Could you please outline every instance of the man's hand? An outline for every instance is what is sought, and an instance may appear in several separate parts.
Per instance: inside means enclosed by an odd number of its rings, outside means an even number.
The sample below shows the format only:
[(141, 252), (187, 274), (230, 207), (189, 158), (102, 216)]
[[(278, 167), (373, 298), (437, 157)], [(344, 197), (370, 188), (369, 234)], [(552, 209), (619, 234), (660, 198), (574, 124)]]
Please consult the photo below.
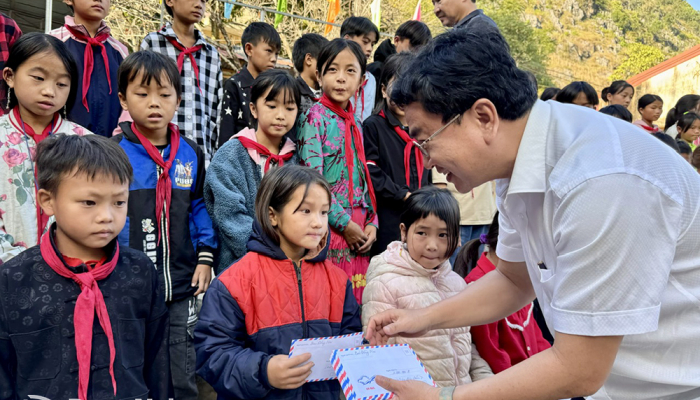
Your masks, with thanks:
[(422, 382), (413, 380), (405, 381), (399, 381), (381, 376), (376, 376), (376, 383), (385, 389), (394, 393), (394, 399), (403, 400), (438, 400), (440, 389), (429, 385)]
[(212, 277), (211, 266), (201, 264), (197, 266), (192, 279), (192, 287), (198, 287), (197, 291), (194, 294), (194, 296), (198, 296), (198, 295), (206, 292), (211, 283)]
[(373, 316), (370, 320), (367, 327), (366, 338), (372, 345), (382, 345), (387, 344), (389, 337), (400, 334), (405, 337), (415, 337), (424, 335), (429, 329), (428, 319), (424, 309), (414, 310), (391, 309)]

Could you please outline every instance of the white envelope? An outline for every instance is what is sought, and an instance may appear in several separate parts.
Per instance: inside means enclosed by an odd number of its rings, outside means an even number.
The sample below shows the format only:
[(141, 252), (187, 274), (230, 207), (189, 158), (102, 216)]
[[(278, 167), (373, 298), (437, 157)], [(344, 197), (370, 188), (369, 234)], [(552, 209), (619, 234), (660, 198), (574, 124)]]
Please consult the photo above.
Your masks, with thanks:
[(306, 382), (313, 382), (337, 379), (330, 362), (331, 353), (336, 350), (351, 347), (356, 347), (361, 345), (363, 339), (361, 332), (342, 336), (315, 338), (293, 340), (291, 344), (289, 356), (290, 357), (307, 353), (311, 353), (311, 357), (310, 361), (315, 364), (311, 371), (311, 375), (307, 378)]

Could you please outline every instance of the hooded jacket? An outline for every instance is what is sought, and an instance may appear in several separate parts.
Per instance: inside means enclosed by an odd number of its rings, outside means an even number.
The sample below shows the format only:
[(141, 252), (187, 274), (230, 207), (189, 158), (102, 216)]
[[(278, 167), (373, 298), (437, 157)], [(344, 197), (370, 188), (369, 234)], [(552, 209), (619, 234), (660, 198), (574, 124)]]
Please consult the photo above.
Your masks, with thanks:
[[(391, 309), (422, 309), (459, 293), (467, 286), (463, 279), (452, 270), (449, 260), (444, 262), (433, 270), (426, 269), (412, 259), (403, 242), (395, 241), (390, 244), (385, 252), (372, 258), (366, 277), (367, 283), (363, 296), (362, 322), (365, 328), (371, 317), (381, 312)], [(493, 374), (487, 363), (481, 358), (472, 343), (469, 327), (431, 330), (423, 336), (414, 338), (398, 337), (389, 339), (389, 344), (399, 344), (408, 343), (414, 350), (438, 386), (443, 387), (460, 385), (485, 378)]]
[(268, 361), (275, 355), (289, 355), (291, 341), (295, 339), (333, 336), (361, 332), (360, 309), (352, 293), (352, 288), (345, 272), (326, 260), (328, 237), (324, 237), (317, 249), (311, 252), (297, 265), (289, 259), (275, 242), (265, 234), (256, 221), (248, 245), (248, 253), (218, 276), (206, 293), (195, 330), (194, 340), (197, 357), (197, 373), (214, 387), (219, 399), (281, 399), (338, 400), (340, 387), (337, 381), (307, 383), (295, 390), (278, 390), (270, 385), (267, 374)]

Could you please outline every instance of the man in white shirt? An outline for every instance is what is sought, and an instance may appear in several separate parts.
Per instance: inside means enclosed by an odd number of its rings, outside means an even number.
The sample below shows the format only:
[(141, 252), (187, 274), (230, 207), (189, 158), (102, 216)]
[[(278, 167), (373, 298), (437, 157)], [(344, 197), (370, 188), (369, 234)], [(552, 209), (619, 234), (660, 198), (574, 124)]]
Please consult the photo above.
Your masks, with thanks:
[(391, 97), (404, 106), (411, 133), (429, 156), (428, 167), (437, 167), (462, 192), (497, 178), (497, 205), (501, 212), (497, 270), (476, 282), (459, 295), (422, 310), (393, 310), (373, 316), (366, 334), (372, 343), (385, 343), (391, 335), (423, 333), (429, 330), (490, 323), (508, 315), (538, 297), (550, 330), (556, 333), (553, 347), (489, 379), (454, 388), (437, 389), (414, 381), (399, 382), (378, 376), (377, 383), (395, 392), (400, 400), (558, 399), (584, 395), (596, 400), (687, 400), (700, 398), (700, 176), (672, 149), (630, 124), (584, 108), (553, 102), (539, 102), (525, 72), (518, 70), (501, 35), (455, 30), (439, 37), (420, 54), (395, 85)]

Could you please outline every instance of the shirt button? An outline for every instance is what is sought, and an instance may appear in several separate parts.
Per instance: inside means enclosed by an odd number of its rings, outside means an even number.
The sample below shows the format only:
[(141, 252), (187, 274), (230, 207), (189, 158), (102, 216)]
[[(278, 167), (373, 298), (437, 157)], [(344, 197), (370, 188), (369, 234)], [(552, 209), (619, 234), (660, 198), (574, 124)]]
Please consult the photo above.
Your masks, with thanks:
[(191, 115), (187, 115), (187, 119), (190, 120), (192, 119)]

